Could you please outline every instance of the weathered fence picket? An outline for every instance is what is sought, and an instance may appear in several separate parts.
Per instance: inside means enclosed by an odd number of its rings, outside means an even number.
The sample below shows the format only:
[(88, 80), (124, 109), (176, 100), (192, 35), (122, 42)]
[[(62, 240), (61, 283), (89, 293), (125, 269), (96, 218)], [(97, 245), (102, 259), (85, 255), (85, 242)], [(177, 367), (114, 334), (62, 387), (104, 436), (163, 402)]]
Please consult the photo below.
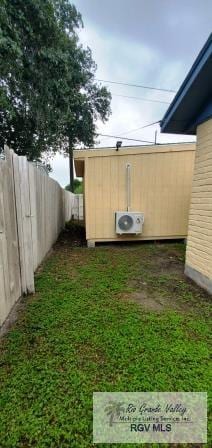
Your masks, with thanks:
[(12, 153), (8, 148), (5, 152), (6, 160), (0, 160), (0, 239), (0, 324), (4, 321), (8, 314), (12, 306), (20, 296), (22, 291), (21, 287), (20, 268), (20, 263), (18, 238), (17, 225), (16, 204), (14, 190), (14, 181), (12, 157)]
[(26, 157), (19, 157), (13, 153), (13, 162), (15, 186), (15, 190), (17, 214), (17, 224), (19, 240), (20, 262), (21, 273), (22, 289), (23, 293), (34, 293), (34, 280), (33, 257), (32, 231), (31, 218), (31, 206), (29, 182), (29, 164), (27, 161)]
[(78, 206), (83, 202), (73, 194), (61, 188), (59, 184), (48, 176), (45, 172), (28, 162), (25, 156), (19, 157), (6, 147), (5, 152), (5, 160), (0, 159), (0, 326), (4, 321), (14, 304), (23, 293), (33, 293), (35, 289), (34, 284), (34, 272), (56, 240), (64, 224), (73, 217), (78, 218), (80, 209), (82, 215), (82, 209)]

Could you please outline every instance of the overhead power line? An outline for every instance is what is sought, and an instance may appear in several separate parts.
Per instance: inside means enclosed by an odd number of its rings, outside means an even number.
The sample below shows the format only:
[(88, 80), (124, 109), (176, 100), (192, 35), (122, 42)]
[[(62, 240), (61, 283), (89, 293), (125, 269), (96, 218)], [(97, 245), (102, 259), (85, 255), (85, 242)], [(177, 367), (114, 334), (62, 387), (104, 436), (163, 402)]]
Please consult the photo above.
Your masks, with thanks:
[[(153, 126), (153, 125), (158, 124), (162, 121), (160, 120), (158, 120), (158, 121), (150, 123), (135, 129), (130, 130), (125, 132), (121, 132), (121, 133), (126, 135), (127, 134), (133, 132), (135, 132), (139, 130), (143, 129), (147, 127)], [(108, 137), (108, 135), (102, 134), (97, 134), (100, 135), (104, 137)], [(122, 137), (113, 137), (116, 138), (121, 138), (126, 139), (128, 138)], [(141, 141), (145, 142), (146, 141), (140, 140)], [(133, 138), (132, 140), (134, 140)], [(150, 141), (149, 143), (151, 143)]]
[(175, 93), (177, 92), (171, 89), (159, 88), (158, 88), (150, 86), (135, 84), (128, 83), (122, 82), (112, 81), (108, 80), (98, 79), (96, 77), (96, 81), (108, 83), (112, 84), (123, 85), (133, 87), (147, 89), (159, 91), (169, 92), (171, 93)]
[(152, 122), (141, 127), (141, 128), (145, 128), (159, 123), (162, 121), (160, 120), (159, 120), (155, 122)]
[(119, 94), (115, 94), (111, 92), (112, 96), (121, 97), (131, 99), (135, 99), (137, 100), (151, 102), (156, 103), (165, 104), (169, 105), (171, 103), (169, 102), (163, 101), (151, 99), (138, 97), (132, 96), (123, 95)]
[(126, 140), (135, 141), (145, 143), (155, 144), (153, 143), (155, 142), (149, 141), (136, 139), (123, 137), (124, 136), (117, 136), (105, 134), (98, 133), (97, 135), (100, 136), (112, 138), (116, 138)]
[(125, 132), (121, 132), (126, 135), (127, 134), (132, 133), (130, 132), (135, 132), (142, 129), (152, 126), (156, 124), (158, 124), (162, 121), (160, 119), (159, 121), (153, 122), (148, 124), (135, 129), (130, 130)]

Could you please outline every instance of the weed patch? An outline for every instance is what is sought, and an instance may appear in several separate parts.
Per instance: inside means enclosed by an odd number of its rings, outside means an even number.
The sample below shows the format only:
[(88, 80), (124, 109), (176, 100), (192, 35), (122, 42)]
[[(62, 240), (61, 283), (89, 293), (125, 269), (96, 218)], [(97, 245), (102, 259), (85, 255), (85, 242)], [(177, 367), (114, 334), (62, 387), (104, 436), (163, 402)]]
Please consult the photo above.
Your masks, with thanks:
[[(146, 244), (135, 246), (88, 249), (69, 245), (67, 241), (57, 246), (36, 277), (36, 294), (28, 299), (19, 319), (8, 334), (1, 340), (1, 361), (0, 368), (1, 388), (0, 397), (1, 409), (0, 418), (1, 448), (46, 447), (92, 448), (92, 393), (98, 391), (210, 391), (209, 341), (210, 331), (209, 313), (210, 309), (209, 296), (185, 278), (183, 272), (184, 245), (180, 244)], [(148, 301), (155, 299), (160, 303), (160, 311), (148, 306)]]

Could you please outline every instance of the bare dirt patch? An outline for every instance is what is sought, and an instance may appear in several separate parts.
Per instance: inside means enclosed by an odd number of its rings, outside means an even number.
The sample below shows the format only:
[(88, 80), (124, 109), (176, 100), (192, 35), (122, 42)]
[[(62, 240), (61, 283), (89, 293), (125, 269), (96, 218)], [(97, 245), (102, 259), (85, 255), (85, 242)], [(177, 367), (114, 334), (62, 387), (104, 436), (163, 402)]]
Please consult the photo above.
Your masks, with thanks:
[(126, 299), (137, 303), (146, 310), (153, 311), (161, 313), (170, 310), (186, 313), (201, 312), (208, 314), (211, 303), (211, 296), (186, 277), (184, 274), (184, 254), (185, 246), (182, 244), (152, 244), (152, 245), (141, 248), (137, 255), (137, 271), (134, 271), (129, 284), (133, 291), (124, 295)]
[(146, 310), (158, 312), (163, 312), (166, 310), (174, 310), (178, 311), (187, 310), (191, 307), (189, 305), (185, 306), (185, 303), (183, 307), (182, 303), (178, 303), (177, 300), (173, 300), (173, 298), (169, 297), (159, 296), (161, 295), (154, 296), (154, 293), (151, 294), (150, 292), (144, 290), (142, 291), (135, 291), (131, 293), (126, 294), (124, 298), (129, 301), (132, 301), (137, 303), (143, 307)]
[(157, 301), (155, 298), (151, 297), (149, 297), (147, 292), (145, 291), (141, 291), (143, 292), (134, 292), (130, 294), (129, 299), (134, 301), (138, 303), (148, 310), (159, 311), (157, 312), (163, 311), (164, 305), (159, 299)]
[(175, 250), (171, 249), (171, 247), (169, 251), (169, 246), (161, 245), (155, 245), (154, 251), (150, 252), (148, 257), (145, 259), (148, 267), (151, 268), (151, 273), (161, 274), (166, 273), (183, 274), (184, 270), (184, 254), (181, 254)]

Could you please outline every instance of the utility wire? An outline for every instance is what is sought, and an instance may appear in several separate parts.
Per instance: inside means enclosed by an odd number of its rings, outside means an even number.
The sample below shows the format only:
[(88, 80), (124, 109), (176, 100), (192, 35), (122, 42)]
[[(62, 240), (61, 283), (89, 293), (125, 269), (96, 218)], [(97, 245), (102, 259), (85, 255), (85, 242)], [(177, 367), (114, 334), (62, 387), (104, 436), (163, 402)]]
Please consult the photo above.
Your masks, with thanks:
[(126, 140), (141, 142), (146, 143), (154, 144), (154, 142), (150, 141), (135, 139), (131, 138), (127, 138), (119, 136), (110, 135), (98, 133), (97, 135), (100, 136), (112, 138), (116, 138)]
[(134, 87), (140, 88), (153, 90), (160, 91), (175, 93), (177, 92), (171, 89), (157, 88), (150, 86), (141, 85), (128, 83), (123, 82), (119, 82), (107, 80), (99, 79), (96, 78), (96, 81), (108, 83), (120, 85), (122, 85)]
[(119, 94), (115, 94), (111, 92), (112, 96), (113, 98), (113, 96), (126, 98), (131, 99), (136, 99), (136, 100), (152, 102), (156, 103), (165, 104), (169, 105), (171, 103), (169, 102), (163, 101), (151, 99), (138, 97), (132, 96), (123, 95)]
[[(143, 129), (147, 127), (149, 127), (153, 125), (158, 124), (162, 121), (160, 119), (159, 121), (153, 122), (138, 128), (130, 130), (125, 132), (121, 132), (121, 133), (126, 135), (127, 134), (132, 133), (130, 132), (135, 132), (139, 130)], [(105, 137), (107, 137), (107, 135), (99, 134), (97, 134)], [(119, 138), (124, 138), (125, 137), (121, 137)], [(120, 137), (116, 137), (118, 138)]]
[(130, 132), (135, 132), (139, 130), (143, 129), (147, 127), (149, 127), (153, 125), (158, 124), (162, 121), (160, 120), (155, 122), (154, 122), (143, 126), (138, 128), (134, 129), (124, 132), (121, 132), (126, 135), (127, 134), (132, 133)]

